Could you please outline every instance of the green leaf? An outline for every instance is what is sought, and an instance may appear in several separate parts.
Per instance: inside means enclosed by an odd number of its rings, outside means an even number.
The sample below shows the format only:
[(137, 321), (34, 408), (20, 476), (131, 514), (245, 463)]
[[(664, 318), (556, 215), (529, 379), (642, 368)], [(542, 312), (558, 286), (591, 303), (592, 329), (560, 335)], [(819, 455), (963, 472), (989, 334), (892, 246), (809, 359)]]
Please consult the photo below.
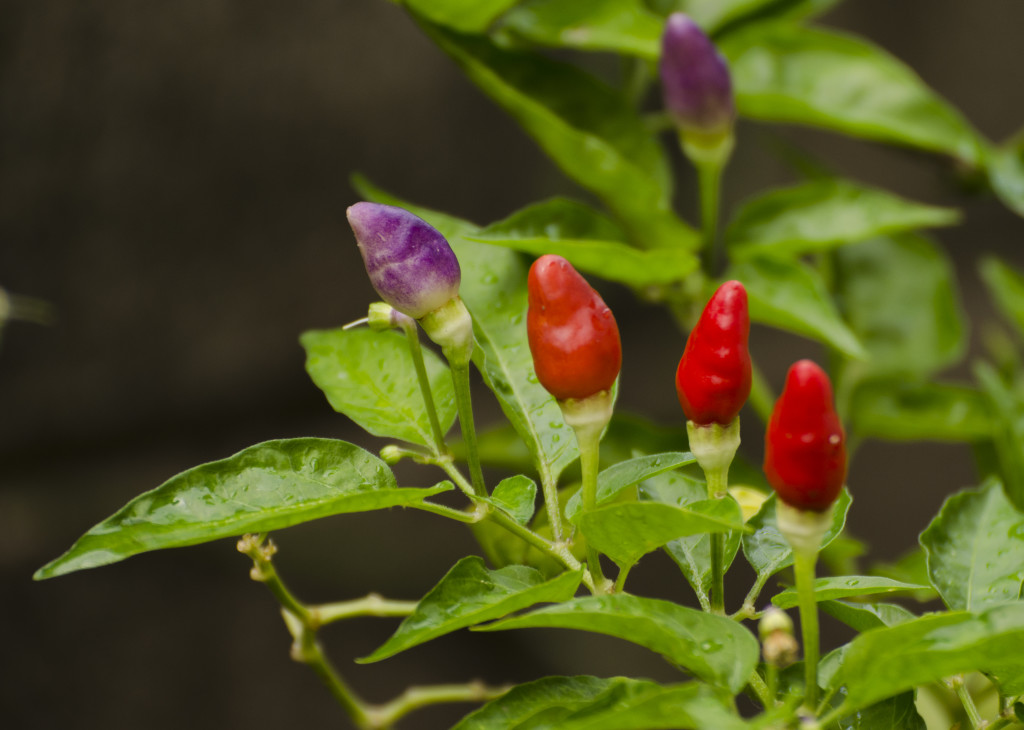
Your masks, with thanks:
[(844, 704), (849, 713), (919, 685), (937, 681), (956, 674), (973, 671), (994, 672), (1011, 678), (1002, 687), (1010, 695), (1023, 689), (1019, 658), (1024, 655), (1024, 602), (997, 605), (980, 614), (957, 612), (927, 615), (895, 626), (868, 631), (855, 638), (845, 650), (841, 665), (829, 684), (832, 688), (846, 685), (848, 695)]
[[(905, 583), (887, 578), (875, 576), (841, 576), (837, 577), (825, 577), (816, 579), (814, 584), (815, 598), (818, 602), (859, 596), (885, 594), (919, 590), (926, 587), (920, 585)], [(794, 607), (798, 604), (796, 588), (788, 588), (771, 598), (772, 603), (782, 609)]]
[(531, 479), (523, 475), (518, 475), (502, 480), (494, 489), (489, 499), (491, 503), (507, 512), (520, 524), (528, 524), (534, 513), (537, 488), (536, 483)]
[(775, 189), (748, 202), (741, 208), (725, 233), (733, 259), (748, 258), (753, 255), (769, 255), (787, 258), (827, 250), (882, 235), (929, 227), (953, 225), (959, 221), (959, 214), (955, 209), (937, 207), (909, 201), (882, 190), (868, 187), (842, 180), (829, 179), (811, 181), (792, 187)]
[[(405, 336), (393, 331), (375, 331), (368, 329), (308, 331), (299, 339), (306, 352), (306, 370), (316, 385), (323, 391), (334, 410), (347, 416), (371, 434), (387, 438), (396, 438), (428, 447), (434, 444), (429, 420), (414, 365)], [(448, 368), (434, 352), (424, 348), (423, 356), (442, 431), (447, 431), (455, 420), (456, 408), (451, 377)]]
[(967, 163), (980, 167), (984, 149), (976, 133), (956, 110), (935, 94), (911, 69), (881, 49), (856, 36), (790, 23), (757, 23), (726, 37), (719, 47), (730, 63), (740, 115), (767, 121), (796, 123), (819, 127), (858, 137), (899, 144), (951, 155)]
[(620, 412), (617, 408), (602, 439), (601, 446), (602, 463), (611, 466), (639, 455), (654, 454), (676, 450), (687, 444), (687, 436), (685, 427), (677, 426), (665, 426), (654, 422), (643, 416), (626, 412)]
[(949, 608), (978, 611), (991, 604), (1020, 599), (1024, 590), (1024, 515), (1008, 501), (999, 482), (993, 478), (977, 490), (963, 491), (948, 498), (937, 516), (921, 535), (920, 541), (926, 552), (929, 578)]
[[(596, 505), (601, 506), (607, 504), (616, 498), (622, 491), (656, 475), (687, 465), (695, 463), (695, 457), (690, 452), (668, 452), (664, 453), (638, 457), (620, 462), (600, 472), (598, 476), (597, 485)], [(567, 503), (565, 513), (570, 520), (575, 521), (582, 507), (582, 497), (577, 493)]]
[(1005, 205), (1019, 215), (1024, 216), (1024, 132), (1020, 132), (1012, 139), (1004, 145), (990, 152), (988, 171), (993, 189)]
[(596, 195), (628, 230), (631, 242), (643, 248), (678, 247), (693, 251), (699, 246), (699, 235), (671, 211), (671, 176), (663, 148), (624, 97), (573, 66), (525, 52), (504, 50), (481, 38), (456, 35), (423, 22), (424, 30), (462, 68), (466, 75), (525, 129), (570, 178)]
[(820, 275), (813, 269), (798, 260), (789, 261), (764, 258), (737, 261), (731, 268), (728, 277), (742, 281), (748, 292), (750, 316), (752, 320), (814, 339), (834, 347), (849, 357), (863, 360), (867, 357), (864, 347), (840, 316)]
[(939, 594), (930, 584), (925, 551), (919, 545), (912, 549), (893, 562), (879, 562), (872, 565), (869, 572), (873, 575), (878, 575), (905, 582), (921, 584), (929, 584), (927, 589), (915, 592), (912, 597), (915, 601), (923, 603), (939, 599)]
[(727, 730), (746, 727), (730, 707), (728, 701), (707, 685), (692, 683), (665, 686), (651, 681), (618, 677), (607, 679), (584, 676), (571, 677), (548, 677), (518, 686), (464, 718), (453, 730), (652, 730), (659, 728), (693, 727), (699, 730)]
[[(773, 494), (764, 504), (759, 512), (748, 522), (748, 526), (756, 531), (752, 534), (745, 534), (742, 539), (742, 547), (748, 561), (757, 574), (758, 583), (763, 584), (768, 578), (793, 563), (793, 555), (789, 544), (778, 530), (775, 511), (777, 497)], [(852, 502), (849, 492), (845, 487), (834, 505), (833, 519), (832, 523), (822, 540), (822, 547), (827, 545), (840, 534), (845, 524), (846, 515)]]
[(407, 7), (433, 22), (463, 33), (484, 33), (498, 17), (512, 6), (516, 4), (517, 0), (401, 0)]
[(843, 248), (836, 252), (837, 268), (836, 294), (851, 327), (870, 355), (869, 363), (856, 365), (875, 377), (885, 375), (925, 376), (956, 362), (964, 352), (965, 331), (956, 290), (953, 269), (944, 253), (933, 243), (922, 236), (904, 235), (896, 238), (882, 238)]
[[(711, 542), (709, 532), (673, 540), (664, 546), (667, 553), (676, 563), (704, 606), (712, 586)], [(705, 501), (708, 495), (706, 481), (680, 471), (660, 475), (645, 481), (640, 490), (640, 498), (681, 507)], [(743, 530), (733, 530), (725, 535), (723, 551), (723, 574), (732, 563), (738, 551)]]
[(525, 0), (503, 18), (503, 27), (520, 37), (538, 44), (556, 47), (568, 47), (591, 51), (609, 51), (655, 60), (660, 56), (660, 38), (664, 25), (663, 19), (649, 11), (642, 0), (590, 0), (584, 4), (577, 0)]
[(452, 488), (446, 484), (427, 489), (398, 487), (389, 468), (372, 454), (344, 441), (314, 438), (269, 441), (252, 446), (226, 459), (197, 466), (174, 477), (157, 488), (135, 498), (120, 510), (88, 531), (65, 554), (40, 569), (34, 576), (36, 580), (117, 562), (131, 556), (152, 550), (198, 544), (222, 538), (270, 531), (337, 514), (415, 505), (437, 493)]
[(555, 484), (563, 469), (579, 457), (576, 440), (565, 424), (556, 400), (539, 383), (534, 372), (525, 326), (527, 268), (516, 254), (471, 241), (467, 237), (480, 231), (477, 226), (462, 220), (409, 204), (385, 193), (362, 178), (355, 178), (353, 184), (366, 199), (404, 207), (436, 227), (450, 243), (465, 273), (459, 293), (473, 316), (476, 345), (473, 360), (489, 388), (495, 393), (503, 412), (533, 455), (542, 484)]
[(571, 599), (581, 581), (582, 571), (567, 572), (547, 582), (536, 569), (523, 566), (509, 566), (493, 571), (487, 569), (479, 556), (469, 556), (460, 560), (418, 604), (413, 614), (407, 617), (392, 636), (370, 655), (357, 661), (361, 663), (376, 662), (448, 633), (486, 621), (502, 617), (540, 602), (565, 601)]
[(975, 441), (991, 438), (993, 431), (992, 417), (985, 396), (973, 387), (930, 382), (924, 383), (912, 383), (896, 378), (889, 380), (878, 380), (865, 383), (858, 388), (850, 406), (849, 417), (852, 431), (862, 438), (872, 437), (896, 441), (917, 441), (926, 440), (956, 442)]
[(976, 376), (988, 400), (989, 407), (993, 417), (994, 433), (993, 438), (998, 464), (1004, 484), (1005, 494), (1018, 510), (1024, 511), (1024, 427), (1024, 402), (1017, 390), (1004, 383), (998, 373), (986, 363), (978, 363), (975, 367)]
[(751, 633), (731, 619), (685, 607), (666, 601), (623, 594), (579, 598), (491, 624), (476, 630), (497, 630), (546, 627), (579, 629), (618, 637), (648, 648), (660, 654), (670, 662), (689, 671), (708, 682), (729, 689), (734, 695), (746, 684), (757, 662), (759, 651), (758, 642)]
[(979, 270), (991, 297), (1000, 312), (1014, 327), (1019, 336), (1024, 337), (1024, 276), (1003, 261), (993, 256), (985, 256), (979, 266)]
[(556, 198), (523, 208), (503, 221), (492, 224), (473, 236), (473, 240), (506, 247), (536, 256), (554, 254), (566, 257), (578, 270), (634, 287), (662, 285), (680, 281), (697, 267), (698, 259), (694, 254), (677, 248), (639, 250), (623, 243), (624, 235), (612, 221), (586, 205), (562, 198)]
[(838, 2), (838, 0), (674, 0), (677, 9), (688, 14), (708, 33), (727, 33), (730, 28), (751, 20), (763, 17), (801, 19), (823, 13)]
[[(927, 725), (918, 713), (915, 703), (915, 695), (913, 691), (908, 691), (874, 704), (838, 721), (839, 730), (878, 730), (882, 728), (886, 730), (927, 730)], [(832, 705), (838, 705), (845, 699), (846, 693), (841, 690), (833, 700)]]
[(732, 498), (706, 500), (683, 507), (657, 502), (637, 502), (611, 505), (580, 514), (577, 524), (590, 545), (606, 555), (622, 568), (629, 568), (644, 555), (678, 538), (712, 532), (725, 532), (744, 529), (740, 507)]
[(859, 632), (863, 632), (875, 628), (897, 625), (916, 618), (915, 614), (897, 604), (883, 603), (859, 603), (855, 604), (836, 600), (819, 601), (819, 608), (824, 612), (830, 615)]

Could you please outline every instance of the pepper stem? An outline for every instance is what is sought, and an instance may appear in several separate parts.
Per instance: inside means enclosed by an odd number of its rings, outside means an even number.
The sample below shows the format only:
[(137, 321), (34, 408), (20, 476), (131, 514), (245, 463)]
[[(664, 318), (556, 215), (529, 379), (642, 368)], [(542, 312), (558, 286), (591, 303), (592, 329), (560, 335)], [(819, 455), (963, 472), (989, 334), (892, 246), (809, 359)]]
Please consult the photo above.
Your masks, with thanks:
[[(725, 427), (715, 423), (700, 425), (692, 421), (686, 422), (690, 449), (705, 473), (709, 499), (723, 499), (728, 493), (728, 471), (740, 443), (739, 417)], [(716, 532), (709, 534), (711, 571), (711, 612), (724, 616), (724, 547), (725, 537), (723, 533)]]
[(440, 455), (446, 453), (447, 449), (437, 414), (429, 379), (426, 369), (419, 340), (418, 327), (411, 318), (403, 318), (401, 325), (408, 342), (411, 356), (415, 367), (420, 388), (429, 419), (434, 445), (435, 454)]
[(461, 431), (466, 447), (470, 476), (474, 492), (477, 496), (486, 497), (487, 491), (483, 476), (479, 454), (471, 401), (468, 365), (451, 363), (451, 369)]
[(708, 136), (683, 132), (680, 136), (681, 147), (684, 153), (696, 167), (699, 181), (704, 270), (711, 276), (715, 276), (719, 267), (719, 253), (717, 239), (721, 183), (721, 178), (734, 146), (734, 136), (731, 130), (724, 134)]
[[(610, 391), (602, 391), (585, 399), (568, 399), (558, 402), (566, 422), (574, 429), (580, 453), (582, 485), (581, 490), (582, 508), (584, 512), (593, 510), (597, 505), (597, 478), (599, 469), (600, 443), (601, 436), (612, 415), (613, 401)], [(612, 587), (610, 582), (605, 577), (601, 569), (599, 552), (588, 544), (587, 549), (587, 563), (598, 592), (608, 592)]]
[(818, 694), (817, 669), (819, 658), (819, 638), (817, 605), (814, 594), (815, 566), (822, 539), (832, 521), (832, 506), (822, 512), (803, 510), (790, 506), (780, 500), (776, 506), (777, 527), (792, 548), (794, 557), (794, 568), (803, 645), (805, 677), (805, 691), (802, 709), (809, 714), (815, 714)]

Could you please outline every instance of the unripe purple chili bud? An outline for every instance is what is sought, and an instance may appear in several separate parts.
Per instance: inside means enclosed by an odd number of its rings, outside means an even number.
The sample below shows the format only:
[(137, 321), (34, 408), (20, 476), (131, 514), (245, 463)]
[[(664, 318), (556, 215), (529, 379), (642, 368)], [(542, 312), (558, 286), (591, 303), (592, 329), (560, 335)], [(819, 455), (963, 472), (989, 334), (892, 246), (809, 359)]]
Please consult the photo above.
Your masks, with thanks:
[(458, 295), (461, 273), (458, 261), (443, 235), (424, 220), (401, 208), (368, 202), (360, 202), (348, 208), (347, 217), (354, 233), (371, 282), (381, 298), (406, 315), (418, 319), (443, 306)]
[(668, 19), (662, 38), (662, 48), (659, 69), (665, 107), (677, 125), (684, 131), (713, 137), (726, 134), (730, 131), (736, 115), (730, 74), (725, 60), (705, 33), (684, 13), (674, 13)]

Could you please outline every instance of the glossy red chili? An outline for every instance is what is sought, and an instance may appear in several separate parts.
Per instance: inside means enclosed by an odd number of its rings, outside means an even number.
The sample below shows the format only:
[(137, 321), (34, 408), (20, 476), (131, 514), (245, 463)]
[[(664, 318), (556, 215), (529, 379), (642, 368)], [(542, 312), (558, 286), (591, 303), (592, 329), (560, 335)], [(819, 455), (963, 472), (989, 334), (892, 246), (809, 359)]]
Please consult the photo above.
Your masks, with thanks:
[(834, 407), (831, 383), (826, 373), (811, 360), (801, 360), (790, 367), (783, 392), (775, 404), (767, 429), (764, 468), (765, 474), (781, 500), (795, 508), (820, 512), (828, 508), (837, 498), (845, 480), (847, 461), (844, 430)]
[(749, 396), (751, 385), (751, 362), (748, 348), (749, 324), (748, 304), (746, 290), (739, 281), (727, 281), (718, 288), (707, 304), (698, 322), (688, 337), (676, 374), (676, 387), (681, 406), (688, 419), (699, 425), (717, 423), (724, 426), (732, 422)]
[(611, 388), (621, 368), (621, 346), (617, 325), (611, 311), (600, 297), (566, 259), (556, 255), (545, 255), (536, 260), (530, 270), (528, 280), (529, 307), (527, 317), (527, 331), (536, 374), (542, 385), (559, 400), (582, 399)]

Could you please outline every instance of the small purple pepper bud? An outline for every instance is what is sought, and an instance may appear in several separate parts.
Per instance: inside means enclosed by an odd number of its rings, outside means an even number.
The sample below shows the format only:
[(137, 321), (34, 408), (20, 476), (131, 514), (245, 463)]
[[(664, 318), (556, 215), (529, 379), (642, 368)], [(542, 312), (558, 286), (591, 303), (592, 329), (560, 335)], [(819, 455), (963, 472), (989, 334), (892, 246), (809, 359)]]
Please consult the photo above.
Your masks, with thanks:
[(683, 133), (713, 137), (723, 136), (730, 133), (736, 114), (730, 74), (726, 62), (707, 35), (684, 13), (674, 13), (668, 19), (662, 38), (662, 50), (659, 68), (665, 107)]
[(415, 319), (419, 319), (443, 306), (458, 295), (461, 277), (458, 260), (443, 235), (424, 220), (401, 208), (368, 202), (360, 202), (348, 208), (347, 217), (355, 236), (373, 287), (385, 301), (401, 312)]

